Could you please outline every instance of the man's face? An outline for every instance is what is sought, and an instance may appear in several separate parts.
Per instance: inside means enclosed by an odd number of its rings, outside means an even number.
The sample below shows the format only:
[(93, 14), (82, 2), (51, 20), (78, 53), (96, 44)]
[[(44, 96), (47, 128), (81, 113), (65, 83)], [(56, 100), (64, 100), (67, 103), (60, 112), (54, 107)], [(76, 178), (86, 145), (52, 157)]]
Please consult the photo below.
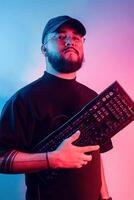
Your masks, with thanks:
[(57, 31), (48, 35), (47, 41), (45, 46), (46, 48), (46, 55), (48, 59), (48, 61), (55, 70), (61, 73), (69, 73), (74, 72), (81, 68), (83, 61), (83, 56), (84, 58), (83, 51), (83, 39), (80, 34), (78, 34), (76, 30), (73, 28), (67, 25), (62, 25)]

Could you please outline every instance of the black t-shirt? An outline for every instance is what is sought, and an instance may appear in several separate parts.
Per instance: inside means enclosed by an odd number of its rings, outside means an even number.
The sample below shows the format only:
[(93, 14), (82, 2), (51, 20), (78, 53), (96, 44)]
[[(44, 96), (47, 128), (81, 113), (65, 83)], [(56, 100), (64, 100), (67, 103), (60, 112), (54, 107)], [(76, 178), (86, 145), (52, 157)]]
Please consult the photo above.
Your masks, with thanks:
[[(54, 130), (68, 119), (77, 113), (84, 106), (96, 96), (96, 92), (77, 82), (76, 79), (68, 80), (59, 78), (46, 72), (45, 72), (43, 76), (39, 79), (18, 91), (6, 104), (3, 109), (1, 117), (0, 130), (0, 153), (2, 154), (13, 149), (25, 152), (31, 152), (34, 146)], [(93, 153), (93, 160), (83, 167), (79, 169), (67, 169), (63, 174), (58, 176), (54, 180), (47, 184), (42, 177), (42, 172), (38, 173), (26, 174), (27, 196), (26, 194), (27, 200), (75, 200), (97, 200), (100, 190), (101, 185), (100, 168), (100, 153), (98, 151)], [(113, 147), (110, 139), (105, 145), (101, 146), (100, 151), (104, 152), (109, 150)]]

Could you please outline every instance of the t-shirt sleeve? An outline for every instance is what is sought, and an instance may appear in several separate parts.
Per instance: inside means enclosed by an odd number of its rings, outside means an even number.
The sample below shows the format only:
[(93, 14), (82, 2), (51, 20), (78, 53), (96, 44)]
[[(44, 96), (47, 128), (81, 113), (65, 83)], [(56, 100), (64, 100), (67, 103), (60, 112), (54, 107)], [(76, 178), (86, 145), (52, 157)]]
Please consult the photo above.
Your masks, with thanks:
[[(29, 133), (32, 132), (31, 128), (29, 127), (32, 127), (32, 118), (28, 112), (25, 108), (24, 104), (21, 99), (18, 95), (14, 95), (10, 100), (8, 100), (3, 109), (1, 114), (0, 123), (0, 155), (2, 155), (7, 152), (9, 151), (16, 150), (23, 151), (27, 151), (30, 144), (30, 137)], [(31, 126), (28, 126), (28, 124), (31, 124)]]

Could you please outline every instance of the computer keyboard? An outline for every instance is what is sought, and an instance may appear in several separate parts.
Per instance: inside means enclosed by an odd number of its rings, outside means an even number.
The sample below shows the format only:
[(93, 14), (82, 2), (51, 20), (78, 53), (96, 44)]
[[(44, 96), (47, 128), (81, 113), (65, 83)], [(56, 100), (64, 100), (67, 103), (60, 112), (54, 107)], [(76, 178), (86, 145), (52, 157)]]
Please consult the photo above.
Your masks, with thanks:
[(125, 91), (117, 81), (116, 81), (108, 87), (93, 100), (83, 107), (83, 109), (65, 123), (50, 134), (39, 143), (35, 146), (34, 151), (39, 152), (52, 151), (56, 149), (63, 140), (69, 137), (73, 134), (78, 130), (80, 130), (81, 134), (79, 138), (73, 143), (79, 146), (94, 145), (98, 144), (100, 145), (106, 142), (110, 138), (111, 138), (130, 123), (134, 120), (134, 103)]
[[(81, 131), (80, 137), (73, 143), (78, 146), (95, 145), (97, 144), (100, 145), (104, 144), (109, 138), (111, 138), (130, 123), (134, 120), (134, 103), (126, 92), (117, 81), (116, 81), (107, 88), (94, 99), (86, 105), (74, 116), (61, 126), (51, 133), (34, 147), (31, 152), (47, 152), (55, 150), (61, 143), (65, 139), (69, 137), (74, 134), (77, 130)], [(51, 183), (57, 177), (62, 174), (68, 171), (65, 169), (48, 169), (50, 170), (45, 170), (38, 173), (38, 177), (46, 184)]]

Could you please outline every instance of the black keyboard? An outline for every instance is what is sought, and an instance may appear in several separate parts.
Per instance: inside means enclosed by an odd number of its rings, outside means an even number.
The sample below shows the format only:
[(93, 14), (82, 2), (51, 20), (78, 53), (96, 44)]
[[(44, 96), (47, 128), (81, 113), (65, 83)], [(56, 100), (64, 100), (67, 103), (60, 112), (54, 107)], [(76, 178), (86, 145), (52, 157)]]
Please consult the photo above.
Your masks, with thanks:
[(117, 81), (116, 81), (107, 88), (94, 99), (90, 102), (79, 112), (65, 123), (50, 134), (39, 143), (35, 146), (34, 151), (39, 152), (52, 151), (56, 149), (63, 140), (69, 137), (73, 134), (78, 130), (80, 130), (81, 134), (79, 138), (73, 143), (79, 146), (94, 145), (98, 144), (100, 145), (106, 142), (110, 138), (111, 138), (130, 123), (134, 120), (134, 103), (125, 91)]
[[(134, 103), (132, 100), (117, 81), (111, 85), (107, 88), (94, 99), (90, 102), (79, 112), (65, 123), (50, 134), (39, 143), (35, 147), (31, 152), (41, 152), (52, 151), (56, 149), (60, 144), (63, 140), (69, 137), (74, 134), (77, 130), (81, 130), (81, 136), (73, 143), (78, 146), (93, 145), (99, 144), (100, 145), (106, 142), (110, 138), (111, 138), (130, 123), (134, 120)], [(63, 174), (68, 172), (69, 169), (48, 169), (38, 173), (38, 177), (46, 184), (50, 184), (58, 177)]]

